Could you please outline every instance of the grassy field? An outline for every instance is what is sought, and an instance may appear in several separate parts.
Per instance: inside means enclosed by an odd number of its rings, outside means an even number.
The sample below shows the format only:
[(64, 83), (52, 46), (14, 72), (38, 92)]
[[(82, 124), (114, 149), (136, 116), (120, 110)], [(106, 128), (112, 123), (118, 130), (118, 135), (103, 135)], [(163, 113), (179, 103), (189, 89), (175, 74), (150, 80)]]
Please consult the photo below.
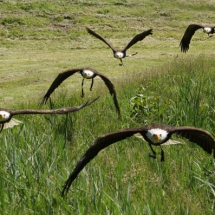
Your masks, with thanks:
[[(122, 113), (122, 120), (118, 120), (111, 96), (101, 80), (96, 78), (93, 91), (89, 91), (90, 81), (84, 81), (85, 97), (81, 99), (81, 78), (78, 74), (71, 77), (60, 86), (52, 96), (54, 107), (77, 106), (100, 95), (99, 101), (80, 111), (62, 116), (25, 116), (15, 117), (25, 123), (10, 129), (3, 130), (0, 136), (1, 163), (0, 170), (0, 214), (153, 214), (214, 214), (215, 200), (215, 160), (196, 145), (182, 139), (174, 138), (188, 144), (163, 147), (165, 151), (165, 162), (161, 163), (160, 158), (154, 159), (149, 157), (150, 150), (147, 144), (134, 137), (114, 144), (101, 152), (94, 160), (90, 162), (73, 183), (67, 196), (63, 199), (60, 194), (65, 181), (83, 154), (98, 136), (123, 128), (136, 127), (147, 124), (160, 123), (175, 125), (190, 125), (205, 129), (215, 135), (214, 125), (215, 39), (199, 31), (194, 34), (188, 54), (180, 53), (179, 44), (187, 25), (192, 23), (213, 24), (215, 7), (214, 1), (183, 1), (163, 1), (147, 0), (142, 3), (136, 0), (102, 1), (67, 1), (63, 0), (35, 1), (8, 1), (0, 1), (0, 42), (0, 100), (2, 108), (16, 109), (27, 108), (50, 108), (49, 102), (42, 107), (38, 105), (43, 95), (59, 72), (72, 68), (91, 67), (108, 76), (115, 84)], [(116, 47), (124, 47), (133, 36), (141, 31), (153, 28), (153, 34), (129, 49), (128, 53), (139, 52), (135, 57), (124, 59), (124, 66), (119, 66), (118, 60), (114, 59), (110, 50), (105, 44), (89, 35), (85, 30), (86, 26), (105, 36)]]

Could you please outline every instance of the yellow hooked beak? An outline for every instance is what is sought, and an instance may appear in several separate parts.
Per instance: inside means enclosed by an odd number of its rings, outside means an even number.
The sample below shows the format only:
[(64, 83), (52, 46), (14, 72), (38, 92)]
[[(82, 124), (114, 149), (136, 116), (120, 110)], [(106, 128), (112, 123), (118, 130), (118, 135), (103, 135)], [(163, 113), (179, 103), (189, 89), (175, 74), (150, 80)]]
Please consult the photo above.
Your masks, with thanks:
[(153, 136), (156, 141), (160, 141), (161, 139), (161, 135), (155, 134)]
[(4, 119), (6, 117), (4, 115), (0, 114), (0, 119)]
[(209, 32), (210, 34), (210, 30), (208, 29), (203, 29), (203, 32), (208, 34)]
[(89, 74), (87, 73), (85, 73), (85, 78), (88, 78), (89, 76)]

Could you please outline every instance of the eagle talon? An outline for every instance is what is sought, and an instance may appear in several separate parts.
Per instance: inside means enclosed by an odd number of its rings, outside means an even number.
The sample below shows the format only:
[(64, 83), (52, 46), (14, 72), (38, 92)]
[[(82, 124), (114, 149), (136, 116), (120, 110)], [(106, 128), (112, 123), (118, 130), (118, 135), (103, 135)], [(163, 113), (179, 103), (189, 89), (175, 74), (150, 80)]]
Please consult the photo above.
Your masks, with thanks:
[(156, 157), (157, 156), (153, 154), (149, 154), (149, 157), (151, 157), (155, 159)]
[(2, 131), (4, 127), (4, 122), (2, 125), (1, 123), (0, 134), (1, 132)]
[(164, 152), (165, 151), (161, 150), (161, 162), (165, 161), (164, 160)]

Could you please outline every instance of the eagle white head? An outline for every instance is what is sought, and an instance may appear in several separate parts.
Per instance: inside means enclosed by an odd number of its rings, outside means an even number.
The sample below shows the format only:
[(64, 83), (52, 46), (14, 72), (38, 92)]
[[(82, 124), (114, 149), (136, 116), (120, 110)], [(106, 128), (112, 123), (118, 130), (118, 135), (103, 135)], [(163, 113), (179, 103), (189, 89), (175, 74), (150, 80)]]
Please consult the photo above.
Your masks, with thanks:
[(10, 113), (6, 111), (0, 111), (0, 122), (2, 122), (7, 121), (10, 117)]
[(82, 71), (82, 76), (87, 79), (91, 79), (94, 75), (94, 73), (90, 70), (86, 70), (88, 69)]
[(203, 32), (207, 33), (211, 33), (212, 32), (212, 28), (210, 27), (204, 27)]
[(123, 52), (115, 52), (114, 57), (118, 59), (122, 59), (124, 56)]
[(167, 131), (159, 128), (157, 128), (153, 129), (148, 130), (147, 134), (146, 132), (146, 136), (148, 137), (148, 139), (152, 141), (152, 143), (156, 144), (158, 143), (162, 143), (166, 139), (168, 134)]

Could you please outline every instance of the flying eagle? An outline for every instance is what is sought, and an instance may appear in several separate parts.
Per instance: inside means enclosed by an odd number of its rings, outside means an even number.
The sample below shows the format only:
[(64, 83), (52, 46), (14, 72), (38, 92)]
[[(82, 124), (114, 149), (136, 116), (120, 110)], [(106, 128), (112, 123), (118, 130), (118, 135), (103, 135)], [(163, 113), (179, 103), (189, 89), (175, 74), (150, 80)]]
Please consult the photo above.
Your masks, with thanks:
[[(64, 114), (81, 110), (83, 108), (91, 104), (97, 100), (98, 100), (99, 97), (97, 97), (97, 98), (90, 102), (86, 102), (86, 103), (76, 107), (70, 107), (58, 109), (48, 110), (42, 110), (28, 109), (16, 110), (12, 110), (0, 108), (0, 124), (1, 128), (0, 129), (0, 133), (3, 129), (5, 124), (6, 123), (10, 122), (12, 118), (14, 115), (29, 114)], [(18, 122), (21, 123), (21, 122), (22, 121)]]
[[(205, 151), (210, 154), (214, 151), (213, 155), (215, 159), (215, 140), (213, 136), (208, 132), (204, 130), (194, 127), (187, 126), (183, 126), (175, 127), (177, 126), (159, 125), (149, 125), (138, 128), (131, 128), (123, 129), (110, 133), (102, 135), (96, 139), (92, 145), (88, 149), (82, 157), (69, 177), (65, 183), (64, 187), (62, 191), (62, 196), (67, 193), (72, 183), (83, 168), (103, 149), (114, 143), (122, 140), (132, 136), (138, 133), (140, 133), (143, 137), (148, 143), (153, 153), (152, 157), (156, 158), (156, 152), (153, 150), (152, 145), (156, 146), (160, 146), (169, 140), (173, 134), (176, 134), (187, 139), (192, 142), (198, 144)], [(164, 152), (161, 147), (161, 161), (164, 161)]]
[(71, 69), (63, 72), (59, 74), (53, 82), (43, 98), (41, 104), (46, 103), (53, 91), (65, 80), (69, 77), (78, 72), (82, 75), (83, 78), (81, 86), (82, 86), (82, 98), (84, 95), (83, 85), (84, 83), (84, 79), (92, 79), (90, 90), (92, 90), (93, 84), (94, 83), (93, 81), (96, 76), (99, 76), (104, 82), (109, 90), (110, 94), (113, 95), (113, 98), (115, 106), (119, 116), (120, 116), (120, 110), (118, 102), (115, 88), (113, 84), (110, 80), (109, 78), (93, 69), (89, 68), (79, 68), (77, 69)]
[(185, 52), (185, 53), (189, 50), (189, 46), (191, 39), (195, 32), (197, 30), (201, 28), (203, 29), (203, 32), (208, 34), (208, 36), (215, 33), (215, 26), (205, 26), (198, 24), (190, 24), (187, 28), (181, 40), (180, 44), (181, 48), (181, 52)]
[(129, 57), (137, 54), (137, 52), (133, 54), (129, 55), (126, 55), (126, 53), (127, 49), (128, 49), (139, 41), (143, 40), (145, 37), (151, 34), (152, 36), (152, 29), (150, 29), (139, 34), (134, 37), (124, 48), (125, 49), (119, 50), (115, 49), (111, 43), (107, 41), (104, 37), (98, 34), (90, 29), (86, 27), (88, 33), (104, 42), (105, 43), (112, 49), (114, 57), (120, 60), (121, 63), (119, 64), (120, 66), (123, 65), (122, 60), (122, 58)]

